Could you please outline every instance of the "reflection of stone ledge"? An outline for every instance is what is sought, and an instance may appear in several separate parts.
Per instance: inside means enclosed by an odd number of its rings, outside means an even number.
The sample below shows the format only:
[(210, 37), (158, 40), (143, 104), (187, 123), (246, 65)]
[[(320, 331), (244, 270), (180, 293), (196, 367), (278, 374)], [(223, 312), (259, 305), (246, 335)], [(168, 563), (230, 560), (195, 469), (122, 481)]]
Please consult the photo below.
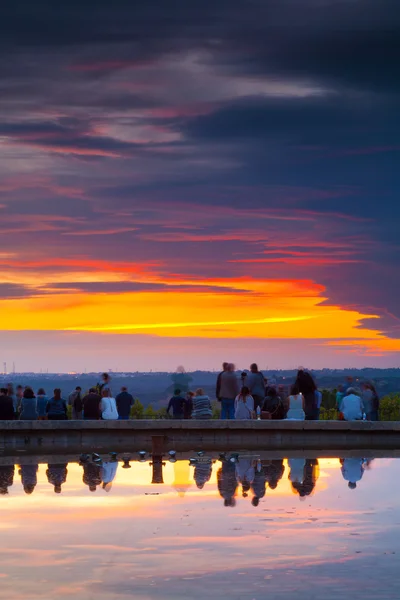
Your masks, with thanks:
[(0, 421), (0, 451), (10, 454), (16, 451), (30, 453), (43, 453), (59, 452), (63, 450), (104, 448), (119, 451), (150, 450), (156, 442), (166, 449), (173, 449), (181, 451), (195, 449), (221, 450), (228, 449), (287, 450), (301, 450), (330, 451), (355, 449), (360, 450), (393, 450), (400, 449), (400, 422), (345, 422), (323, 421), (230, 421), (214, 420), (210, 421), (196, 420), (132, 420), (128, 421)]

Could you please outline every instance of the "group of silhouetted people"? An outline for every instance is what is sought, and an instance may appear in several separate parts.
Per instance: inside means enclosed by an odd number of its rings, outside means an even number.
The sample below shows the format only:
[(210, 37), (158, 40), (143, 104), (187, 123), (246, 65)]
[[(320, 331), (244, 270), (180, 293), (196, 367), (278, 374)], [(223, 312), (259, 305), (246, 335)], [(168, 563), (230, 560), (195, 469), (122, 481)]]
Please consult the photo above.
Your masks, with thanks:
[[(235, 506), (240, 487), (242, 497), (246, 498), (251, 494), (251, 504), (256, 507), (269, 489), (275, 491), (285, 472), (284, 459), (261, 460), (257, 457), (236, 454), (220, 457), (221, 464), (217, 471), (217, 485), (219, 494), (224, 500), (224, 506)], [(319, 463), (317, 458), (289, 458), (287, 462), (289, 479), (293, 493), (303, 499), (313, 494), (319, 475)], [(107, 492), (111, 490), (119, 465), (117, 458), (111, 452), (111, 459), (103, 460), (99, 457), (93, 460), (87, 459), (81, 460), (79, 464), (83, 469), (82, 481), (88, 488), (90, 492), (94, 492), (99, 488)], [(348, 484), (349, 489), (354, 490), (366, 471), (371, 465), (372, 459), (354, 458), (340, 459), (342, 477)], [(46, 472), (48, 483), (53, 486), (54, 492), (59, 494), (67, 480), (68, 463), (60, 461), (49, 463)], [(211, 458), (206, 457), (193, 463), (194, 468), (193, 477), (198, 489), (202, 489), (211, 480), (213, 462)], [(37, 476), (39, 467), (38, 463), (20, 465), (18, 471), (25, 494), (32, 494), (38, 482)], [(14, 482), (15, 465), (1, 465), (0, 470), (0, 495), (6, 495)], [(165, 464), (160, 457), (152, 457), (153, 473), (152, 483), (163, 483), (162, 469)], [(131, 468), (130, 459), (124, 459), (122, 468)]]
[(131, 408), (134, 402), (133, 396), (128, 392), (126, 387), (122, 387), (121, 392), (114, 398), (111, 389), (111, 376), (107, 373), (103, 373), (101, 381), (89, 389), (88, 393), (83, 393), (81, 387), (77, 386), (67, 399), (63, 399), (61, 389), (57, 388), (53, 390), (53, 394), (48, 396), (43, 388), (38, 389), (37, 393), (29, 386), (18, 385), (15, 390), (11, 383), (5, 388), (0, 388), (0, 420), (66, 420), (70, 418), (76, 420), (84, 419), (89, 420), (125, 420), (129, 419)]

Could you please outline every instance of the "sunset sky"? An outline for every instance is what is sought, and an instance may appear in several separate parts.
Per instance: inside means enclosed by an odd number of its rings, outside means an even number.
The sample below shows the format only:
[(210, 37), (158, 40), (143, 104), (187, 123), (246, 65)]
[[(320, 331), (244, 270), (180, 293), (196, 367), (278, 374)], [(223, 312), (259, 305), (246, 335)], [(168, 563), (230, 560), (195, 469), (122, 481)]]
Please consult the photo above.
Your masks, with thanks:
[(55, 2), (16, 0), (3, 9), (0, 24), (0, 218), (0, 327), (2, 331), (1, 361), (15, 362), (18, 370), (128, 370), (218, 368), (222, 360), (232, 360), (241, 368), (256, 360), (262, 368), (368, 366), (400, 366), (399, 189), (400, 118), (399, 113), (400, 16), (396, 0), (205, 0), (201, 3), (113, 0)]

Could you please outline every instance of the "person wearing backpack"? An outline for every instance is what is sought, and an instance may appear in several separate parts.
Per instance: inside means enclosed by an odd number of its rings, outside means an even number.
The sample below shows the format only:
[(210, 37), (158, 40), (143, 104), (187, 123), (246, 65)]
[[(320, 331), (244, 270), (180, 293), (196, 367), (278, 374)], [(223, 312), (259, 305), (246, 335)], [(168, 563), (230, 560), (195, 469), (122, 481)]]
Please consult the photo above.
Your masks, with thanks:
[(72, 420), (81, 420), (82, 418), (83, 404), (81, 392), (81, 387), (77, 386), (75, 390), (70, 394), (69, 399), (69, 405), (71, 405), (72, 411)]
[(61, 391), (58, 387), (53, 391), (54, 395), (48, 403), (46, 409), (47, 415), (49, 420), (67, 420), (67, 405), (65, 400), (61, 396)]

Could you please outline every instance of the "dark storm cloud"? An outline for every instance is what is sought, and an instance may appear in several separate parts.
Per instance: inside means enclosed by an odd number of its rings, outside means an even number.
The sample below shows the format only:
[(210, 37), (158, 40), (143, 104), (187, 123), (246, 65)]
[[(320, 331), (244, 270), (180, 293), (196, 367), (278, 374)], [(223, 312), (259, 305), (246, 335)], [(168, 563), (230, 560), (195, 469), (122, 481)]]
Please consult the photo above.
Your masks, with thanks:
[[(169, 262), (164, 271), (211, 277), (249, 273), (259, 277), (311, 277), (327, 286), (330, 302), (384, 315), (387, 329), (396, 332), (395, 317), (399, 317), (397, 264), (400, 259), (397, 226), (400, 210), (398, 191), (400, 16), (397, 0), (206, 0), (202, 3), (116, 0), (56, 2), (17, 0), (3, 8), (0, 23), (0, 131), (2, 155), (0, 193), (3, 228), (9, 229), (0, 250), (34, 252), (36, 245), (43, 254)], [(82, 292), (147, 290), (132, 283), (77, 283)], [(346, 240), (346, 257), (330, 251), (337, 266), (324, 264), (323, 244)], [(274, 244), (302, 236), (288, 254)], [(70, 221), (43, 223), (43, 214), (69, 216)], [(271, 259), (270, 263), (232, 263), (252, 259)], [(4, 296), (13, 292), (4, 286)]]

